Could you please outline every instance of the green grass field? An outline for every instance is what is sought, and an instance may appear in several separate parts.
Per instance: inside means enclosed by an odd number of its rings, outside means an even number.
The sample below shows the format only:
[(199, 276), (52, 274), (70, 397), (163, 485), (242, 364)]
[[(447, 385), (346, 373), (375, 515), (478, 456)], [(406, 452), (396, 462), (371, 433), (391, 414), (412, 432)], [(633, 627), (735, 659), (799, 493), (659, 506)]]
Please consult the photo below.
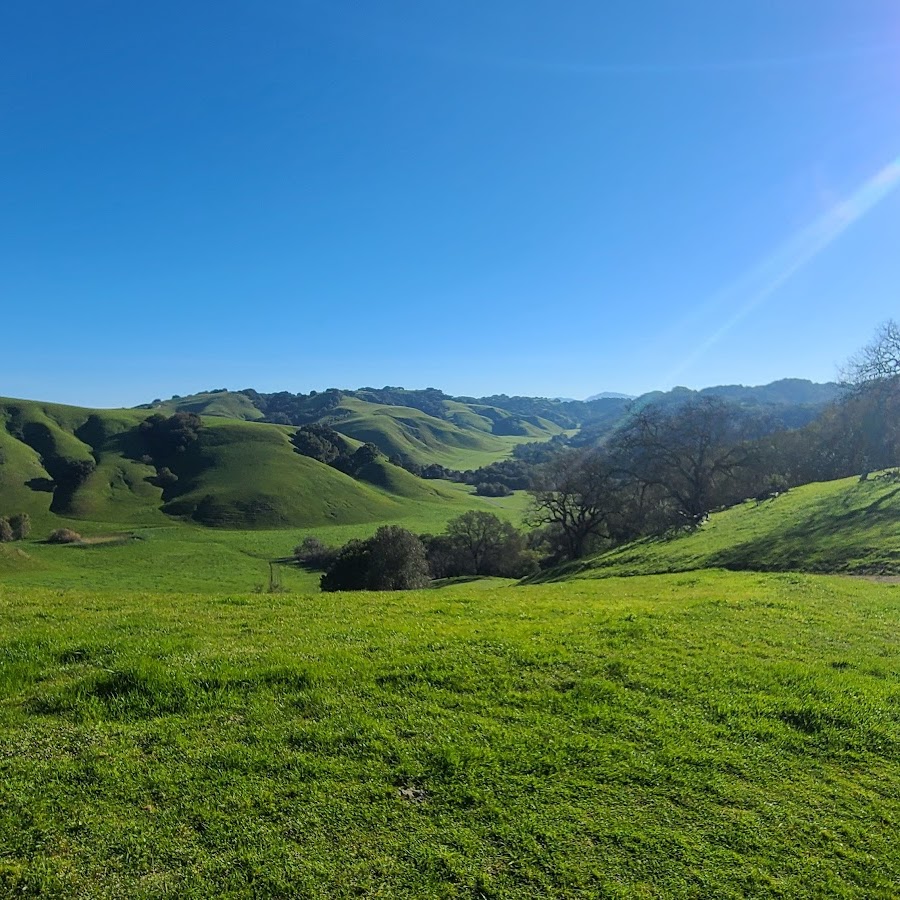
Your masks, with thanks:
[(5, 584), (0, 589), (0, 890), (3, 896), (92, 897), (679, 897), (896, 898), (900, 879), (900, 734), (897, 671), (900, 587), (829, 577), (714, 572), (517, 587), (483, 584), (404, 594), (314, 595), (174, 594), (42, 589)]
[[(470, 509), (491, 511), (518, 524), (528, 501), (523, 492), (506, 498), (477, 498), (467, 486), (440, 482), (441, 497), (432, 501), (407, 500), (404, 504), (395, 504), (382, 519), (354, 524), (326, 524), (307, 527), (250, 530), (210, 528), (168, 520), (157, 526), (126, 528), (115, 522), (68, 522), (95, 543), (79, 546), (45, 544), (42, 539), (0, 545), (0, 579), (1, 583), (59, 588), (79, 587), (113, 591), (149, 591), (218, 593), (224, 591), (249, 591), (269, 583), (269, 560), (287, 557), (302, 538), (311, 535), (337, 547), (352, 539), (371, 536), (380, 524), (399, 524), (418, 533), (440, 533), (448, 520)], [(319, 574), (281, 565), (276, 571), (283, 587), (294, 592), (312, 592), (318, 589)]]
[[(900, 783), (899, 586), (792, 572), (900, 573), (900, 485), (882, 478), (809, 485), (762, 503), (751, 502), (717, 513), (694, 534), (635, 543), (543, 576), (558, 581), (522, 586), (488, 578), (403, 594), (320, 594), (317, 573), (277, 566), (283, 592), (265, 593), (272, 560), (285, 557), (306, 534), (336, 546), (389, 522), (432, 534), (467, 509), (488, 509), (519, 523), (528, 497), (478, 498), (464, 485), (427, 481), (380, 461), (359, 481), (293, 452), (289, 428), (253, 423), (233, 394), (200, 398), (222, 414), (206, 418), (199, 445), (173, 496), (163, 497), (135, 444), (135, 428), (147, 410), (101, 412), (20, 401), (0, 402), (0, 515), (28, 510), (36, 525), (30, 540), (0, 545), (0, 895), (76, 898), (243, 897), (677, 897), (888, 898), (900, 895)], [(360, 402), (352, 438), (402, 441), (443, 464), (467, 467), (507, 454), (521, 438), (490, 435), (492, 410), (460, 405), (452, 423), (395, 407), (385, 415)], [(45, 461), (91, 459), (97, 467), (63, 511), (51, 508)], [(54, 546), (42, 540), (60, 524), (82, 532), (83, 545)]]

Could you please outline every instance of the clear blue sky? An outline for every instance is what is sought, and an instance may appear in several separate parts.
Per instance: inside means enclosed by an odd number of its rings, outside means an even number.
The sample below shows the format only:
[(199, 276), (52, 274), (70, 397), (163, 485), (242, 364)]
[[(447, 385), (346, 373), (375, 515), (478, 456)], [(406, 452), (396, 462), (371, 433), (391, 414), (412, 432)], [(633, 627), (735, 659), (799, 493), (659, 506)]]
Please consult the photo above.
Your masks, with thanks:
[(604, 3), (515, 0), (404, 2), (152, 2), (37, 0), (4, 4), (0, 17), (0, 394), (93, 405), (125, 405), (211, 387), (303, 390), (366, 385), (436, 386), (457, 394), (514, 393), (582, 397), (605, 389), (635, 393), (676, 384), (761, 383), (786, 375), (823, 380), (887, 318), (900, 314), (900, 22), (897, 0), (754, 0)]

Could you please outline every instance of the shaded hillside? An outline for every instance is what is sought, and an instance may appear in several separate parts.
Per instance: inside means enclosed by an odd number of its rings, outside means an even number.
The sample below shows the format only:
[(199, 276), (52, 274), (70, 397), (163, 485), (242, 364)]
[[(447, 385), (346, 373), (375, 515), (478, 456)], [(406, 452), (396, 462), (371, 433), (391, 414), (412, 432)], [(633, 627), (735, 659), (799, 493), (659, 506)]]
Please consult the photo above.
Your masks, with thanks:
[(115, 521), (147, 522), (162, 518), (159, 512), (162, 492), (147, 481), (155, 474), (154, 468), (142, 462), (137, 429), (145, 414), (127, 410), (97, 411), (56, 404), (0, 399), (0, 507), (7, 513), (22, 511), (29, 513), (38, 527), (46, 527), (58, 516)]
[(635, 399), (616, 414), (594, 417), (585, 422), (575, 442), (580, 445), (588, 445), (602, 442), (629, 420), (631, 413), (649, 407), (654, 407), (666, 410), (676, 409), (698, 398), (714, 398), (722, 401), (740, 413), (745, 422), (754, 424), (751, 430), (760, 436), (784, 430), (801, 428), (816, 420), (826, 409), (842, 397), (843, 389), (836, 383), (817, 384), (803, 379), (783, 379), (766, 385), (758, 386), (728, 385), (705, 388), (698, 391), (678, 386), (667, 392), (656, 391), (645, 394)]
[(659, 573), (718, 567), (739, 570), (872, 574), (900, 574), (900, 476), (884, 472), (861, 482), (858, 477), (805, 485), (761, 502), (753, 500), (714, 514), (695, 531), (668, 538), (646, 539), (611, 550), (553, 573), (549, 578), (618, 576)]

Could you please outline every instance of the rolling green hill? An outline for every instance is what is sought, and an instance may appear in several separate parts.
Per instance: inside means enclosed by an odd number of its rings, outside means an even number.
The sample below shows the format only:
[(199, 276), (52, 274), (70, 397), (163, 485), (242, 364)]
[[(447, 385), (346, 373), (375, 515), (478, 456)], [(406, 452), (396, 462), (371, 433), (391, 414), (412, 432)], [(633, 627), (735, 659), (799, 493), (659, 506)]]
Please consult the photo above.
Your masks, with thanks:
[[(37, 528), (55, 527), (59, 516), (110, 521), (148, 522), (162, 520), (158, 510), (161, 491), (146, 482), (155, 469), (140, 462), (136, 455), (135, 431), (146, 414), (128, 410), (97, 411), (55, 404), (0, 399), (0, 508), (3, 514), (25, 511), (30, 514)], [(85, 482), (75, 489), (61, 490), (59, 486), (74, 463), (96, 466)]]
[[(399, 402), (406, 396), (413, 404), (421, 392), (400, 392), (390, 395), (391, 403), (386, 403), (383, 392), (366, 390), (354, 391), (332, 391), (309, 396), (291, 395), (290, 415), (274, 413), (270, 418), (273, 422), (290, 420), (294, 424), (323, 424), (354, 440), (374, 443), (387, 457), (399, 457), (423, 466), (435, 463), (454, 469), (474, 469), (508, 457), (517, 443), (546, 440), (562, 432), (562, 426), (539, 415), (522, 415), (483, 403), (466, 403), (443, 396), (422, 405), (425, 409)], [(265, 414), (253, 404), (254, 393), (212, 391), (151, 404), (147, 408), (161, 413), (191, 412), (204, 416), (259, 421)]]
[[(149, 459), (140, 425), (154, 410), (92, 410), (30, 401), (0, 400), (0, 514), (30, 513), (36, 532), (44, 533), (75, 520), (90, 528), (90, 523), (124, 526), (163, 525), (173, 516), (205, 525), (236, 528), (312, 527), (385, 521), (402, 518), (409, 503), (445, 504), (451, 512), (472, 503), (469, 497), (441, 482), (422, 480), (382, 459), (370, 464), (356, 479), (296, 452), (290, 441), (294, 428), (212, 416), (206, 417), (195, 444), (169, 461), (177, 479), (163, 487), (158, 482), (156, 465)], [(440, 444), (423, 426), (420, 433), (428, 440)], [(393, 425), (389, 417), (380, 417), (387, 430)]]
[(156, 400), (142, 408), (169, 415), (176, 412), (190, 412), (203, 416), (214, 416), (251, 421), (259, 420), (264, 417), (263, 413), (255, 407), (249, 397), (240, 392), (220, 391), (208, 391), (184, 397), (175, 397), (166, 401)]
[(694, 532), (663, 539), (645, 539), (566, 567), (550, 577), (598, 577), (672, 572), (718, 567), (736, 570), (781, 571), (862, 574), (900, 574), (900, 483), (884, 472), (865, 481), (854, 478), (806, 485), (761, 502), (751, 500), (713, 515)]
[(628, 420), (633, 411), (649, 405), (673, 409), (696, 397), (717, 397), (765, 433), (802, 426), (813, 420), (842, 393), (837, 384), (817, 384), (799, 379), (785, 379), (755, 388), (735, 385), (706, 388), (699, 392), (679, 387), (667, 392), (653, 392), (635, 398), (603, 396), (587, 401), (496, 395), (482, 398), (452, 397), (437, 389), (409, 390), (398, 387), (343, 389), (331, 388), (323, 392), (263, 394), (249, 388), (235, 393), (222, 389), (152, 403), (147, 406), (168, 413), (177, 411), (290, 425), (326, 424), (346, 436), (376, 444), (388, 457), (398, 457), (419, 465), (434, 463), (457, 469), (477, 468), (508, 457), (518, 442), (547, 440), (565, 431), (578, 445), (600, 444)]
[(468, 409), (453, 410), (451, 419), (438, 418), (411, 407), (386, 406), (346, 397), (340, 405), (322, 420), (340, 433), (360, 441), (373, 443), (389, 457), (404, 457), (422, 465), (437, 463), (453, 469), (473, 469), (507, 457), (516, 443), (546, 439), (560, 432), (559, 428), (549, 423), (544, 427), (530, 425), (524, 435), (497, 435), (490, 431), (491, 420)]

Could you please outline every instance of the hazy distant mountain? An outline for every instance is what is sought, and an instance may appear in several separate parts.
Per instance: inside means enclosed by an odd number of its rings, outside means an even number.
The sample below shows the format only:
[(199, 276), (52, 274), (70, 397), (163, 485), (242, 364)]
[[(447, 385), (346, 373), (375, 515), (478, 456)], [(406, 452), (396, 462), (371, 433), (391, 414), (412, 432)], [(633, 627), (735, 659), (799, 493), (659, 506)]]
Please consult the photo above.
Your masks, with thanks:
[(805, 379), (783, 379), (766, 385), (756, 386), (730, 385), (714, 386), (697, 391), (684, 387), (676, 387), (668, 391), (655, 391), (644, 394), (628, 402), (623, 399), (587, 400), (584, 405), (588, 407), (601, 405), (608, 407), (582, 419), (579, 433), (571, 439), (575, 444), (588, 445), (600, 442), (622, 425), (634, 411), (649, 406), (675, 408), (697, 397), (714, 397), (762, 421), (766, 420), (769, 431), (800, 428), (817, 418), (826, 407), (842, 395), (842, 387), (835, 383), (817, 384)]
[(704, 388), (697, 391), (683, 387), (676, 387), (666, 392), (657, 391), (642, 395), (639, 399), (641, 406), (650, 403), (667, 405), (676, 404), (693, 396), (715, 397), (745, 407), (792, 407), (821, 408), (833, 402), (841, 396), (843, 389), (838, 383), (816, 383), (803, 379), (787, 378), (761, 386), (723, 385)]
[(617, 399), (628, 400), (635, 399), (634, 395), (630, 395), (616, 392), (602, 392), (588, 397), (585, 402), (589, 402), (604, 399)]

